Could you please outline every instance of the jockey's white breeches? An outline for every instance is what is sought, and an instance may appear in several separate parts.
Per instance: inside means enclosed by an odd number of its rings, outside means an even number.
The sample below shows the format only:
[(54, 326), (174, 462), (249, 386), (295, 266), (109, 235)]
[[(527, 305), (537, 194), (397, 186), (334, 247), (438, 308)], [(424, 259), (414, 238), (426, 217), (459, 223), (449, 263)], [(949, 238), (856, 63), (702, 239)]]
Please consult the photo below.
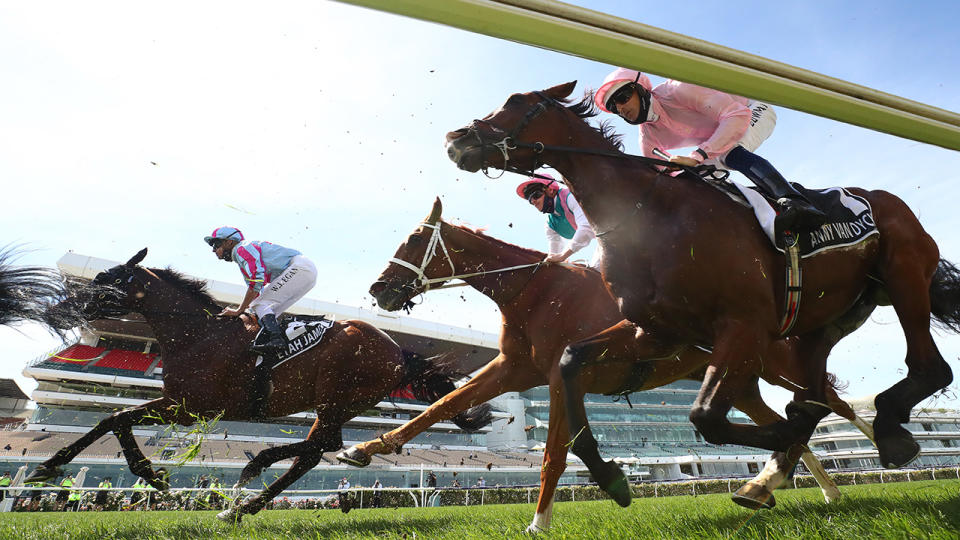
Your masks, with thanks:
[[(750, 152), (755, 152), (759, 147), (773, 132), (776, 125), (777, 117), (776, 113), (773, 107), (765, 103), (755, 101), (751, 101), (748, 105), (751, 111), (751, 117), (750, 124), (744, 135), (737, 144)], [(717, 167), (727, 169), (723, 161), (725, 154), (717, 159), (707, 160), (705, 163), (717, 166)]]
[(259, 318), (269, 314), (279, 315), (303, 297), (315, 286), (317, 278), (317, 271), (314, 263), (301, 254), (291, 258), (291, 264), (278, 276), (274, 278), (262, 288), (258, 297), (251, 302), (250, 307)]

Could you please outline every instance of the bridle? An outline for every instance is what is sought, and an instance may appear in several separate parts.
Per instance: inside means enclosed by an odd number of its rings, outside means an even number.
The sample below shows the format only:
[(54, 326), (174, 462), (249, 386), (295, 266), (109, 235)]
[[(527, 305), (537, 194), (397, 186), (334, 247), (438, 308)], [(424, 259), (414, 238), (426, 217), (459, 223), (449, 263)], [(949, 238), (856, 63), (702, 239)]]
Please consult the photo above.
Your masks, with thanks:
[[(520, 269), (540, 266), (542, 261), (492, 270), (457, 274), (454, 263), (445, 244), (441, 231), (442, 222), (438, 220), (435, 224), (424, 222), (420, 225), (433, 230), (429, 240), (420, 267), (405, 260), (393, 257), (388, 261), (413, 271), (417, 276), (403, 287), (411, 287), (423, 293), (431, 289), (438, 289), (459, 286), (461, 285), (446, 285), (439, 287), (431, 287), (431, 285), (456, 279), (462, 279), (511, 271)], [(438, 245), (442, 251), (451, 272), (449, 276), (434, 278), (426, 277), (425, 270), (436, 255)]]

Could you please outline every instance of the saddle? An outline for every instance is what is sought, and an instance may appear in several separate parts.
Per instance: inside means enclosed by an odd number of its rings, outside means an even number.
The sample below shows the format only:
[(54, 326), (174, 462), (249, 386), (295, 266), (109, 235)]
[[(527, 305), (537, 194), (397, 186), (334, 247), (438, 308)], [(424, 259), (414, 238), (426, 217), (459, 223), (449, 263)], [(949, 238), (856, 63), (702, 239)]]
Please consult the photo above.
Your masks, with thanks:
[[(278, 321), (280, 327), (284, 332), (287, 344), (286, 349), (278, 351), (274, 354), (259, 354), (256, 359), (251, 403), (251, 418), (260, 419), (265, 417), (268, 399), (272, 389), (272, 371), (285, 362), (313, 348), (321, 342), (327, 330), (334, 325), (334, 320), (322, 315), (318, 316), (302, 315), (291, 315), (283, 314)], [(266, 337), (262, 328), (253, 341), (252, 345), (265, 343)]]
[(816, 190), (808, 189), (797, 183), (790, 183), (819, 209), (827, 214), (827, 222), (818, 229), (794, 235), (776, 229), (777, 206), (775, 201), (755, 187), (748, 187), (728, 181), (729, 172), (709, 166), (696, 168), (692, 172), (702, 180), (725, 194), (739, 204), (752, 208), (760, 226), (774, 247), (786, 256), (786, 288), (784, 313), (780, 327), (780, 334), (785, 335), (791, 330), (798, 316), (802, 283), (801, 259), (811, 257), (828, 250), (853, 246), (879, 233), (874, 220), (871, 206), (867, 200), (839, 187)]

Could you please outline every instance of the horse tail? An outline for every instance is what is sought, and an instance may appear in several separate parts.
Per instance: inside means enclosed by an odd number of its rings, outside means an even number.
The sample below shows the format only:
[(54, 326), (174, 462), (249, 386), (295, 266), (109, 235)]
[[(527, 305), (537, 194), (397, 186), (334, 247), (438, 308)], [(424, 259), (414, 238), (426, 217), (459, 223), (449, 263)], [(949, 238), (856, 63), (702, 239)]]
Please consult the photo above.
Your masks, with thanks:
[(8, 325), (19, 322), (31, 321), (40, 323), (63, 337), (63, 332), (84, 324), (84, 320), (79, 310), (72, 303), (63, 301), (73, 294), (79, 283), (65, 277), (59, 272), (50, 268), (31, 266), (17, 266), (13, 264), (18, 255), (16, 247), (8, 247), (0, 251), (0, 325)]
[(960, 269), (950, 262), (944, 259), (940, 259), (930, 286), (931, 313), (934, 325), (939, 328), (960, 334)]
[[(397, 389), (402, 389), (409, 386), (416, 399), (433, 403), (457, 388), (453, 382), (465, 375), (455, 367), (452, 362), (445, 361), (448, 355), (442, 355), (426, 358), (413, 354), (405, 354), (405, 373)], [(492, 419), (491, 406), (486, 402), (463, 411), (452, 418), (453, 422), (462, 429), (468, 432), (474, 432), (491, 423)]]

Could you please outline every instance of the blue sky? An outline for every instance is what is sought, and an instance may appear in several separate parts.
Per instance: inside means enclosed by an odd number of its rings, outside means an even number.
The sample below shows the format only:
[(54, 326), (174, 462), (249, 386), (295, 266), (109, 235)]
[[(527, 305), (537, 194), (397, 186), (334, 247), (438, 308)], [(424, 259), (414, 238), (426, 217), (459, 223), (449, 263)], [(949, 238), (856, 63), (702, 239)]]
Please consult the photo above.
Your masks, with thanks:
[[(371, 305), (366, 291), (399, 243), (428, 211), (434, 196), (442, 196), (446, 217), (489, 228), (488, 233), (514, 243), (544, 249), (543, 219), (512, 192), (521, 179), (512, 174), (495, 181), (457, 170), (442, 151), (443, 134), (493, 110), (510, 94), (578, 79), (577, 93), (598, 85), (613, 66), (338, 3), (305, 0), (274, 5), (246, 2), (168, 2), (161, 5), (121, 2), (3, 3), (0, 11), (0, 175), (7, 190), (1, 222), (5, 243), (24, 243), (33, 249), (21, 262), (52, 266), (66, 250), (123, 261), (145, 245), (151, 249), (145, 264), (173, 267), (197, 276), (239, 283), (236, 266), (216, 260), (200, 238), (218, 225), (236, 225), (248, 236), (298, 248), (316, 261), (322, 277), (311, 296), (352, 305)], [(960, 13), (956, 2), (926, 2), (921, 9), (894, 2), (738, 2), (720, 2), (630, 2), (574, 2), (581, 5), (770, 58), (950, 110), (960, 110), (960, 39), (953, 26)], [(955, 204), (960, 168), (959, 153), (780, 108), (776, 132), (758, 151), (791, 179), (812, 186), (852, 185), (895, 192), (907, 202), (940, 245), (942, 256), (960, 263)], [(881, 308), (866, 326), (836, 347), (829, 368), (849, 383), (851, 397), (879, 392), (904, 375), (904, 343), (893, 311)], [(496, 332), (500, 318), (494, 304), (479, 294), (459, 290), (431, 293), (413, 316)], [(28, 391), (32, 381), (19, 377), (24, 363), (57, 343), (30, 326), (0, 330), (1, 377), (16, 377)], [(936, 337), (955, 371), (960, 371), (960, 337)], [(637, 152), (636, 129), (619, 121), (629, 151)], [(787, 397), (772, 392), (772, 401), (783, 404)]]

